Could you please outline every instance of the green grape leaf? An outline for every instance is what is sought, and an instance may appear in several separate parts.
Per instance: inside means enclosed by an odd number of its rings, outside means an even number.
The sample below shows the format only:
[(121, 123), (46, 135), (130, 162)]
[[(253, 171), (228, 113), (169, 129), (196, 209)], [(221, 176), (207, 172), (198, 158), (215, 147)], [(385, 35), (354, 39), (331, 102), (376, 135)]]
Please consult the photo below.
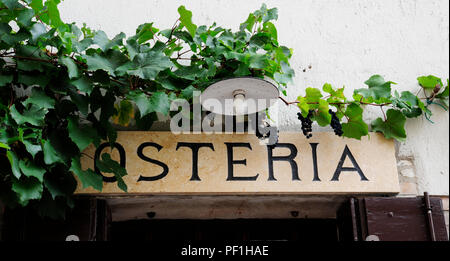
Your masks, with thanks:
[(322, 88), (323, 91), (329, 93), (329, 94), (333, 94), (335, 92), (331, 84), (327, 83), (325, 83)]
[(73, 40), (72, 43), (72, 48), (73, 48), (75, 52), (82, 53), (84, 51), (93, 44), (93, 39), (90, 38), (86, 38), (80, 41), (77, 41)]
[(183, 5), (178, 8), (178, 12), (180, 15), (180, 19), (181, 23), (189, 32), (192, 37), (194, 37), (196, 33), (197, 27), (192, 21), (192, 12), (188, 10), (187, 10)]
[(43, 189), (43, 185), (40, 181), (35, 178), (31, 177), (32, 178), (25, 178), (23, 177), (19, 180), (15, 179), (11, 179), (13, 180), (12, 185), (12, 190), (17, 193), (17, 194), (19, 198), (19, 203), (23, 206), (27, 205), (28, 201), (34, 199), (40, 199), (42, 195)]
[(50, 193), (53, 200), (54, 200), (58, 197), (70, 197), (74, 192), (77, 186), (77, 182), (72, 173), (64, 168), (59, 167), (61, 166), (56, 166), (49, 172), (44, 176), (44, 185)]
[[(6, 23), (2, 22), (0, 22), (0, 34), (5, 35), (10, 34), (12, 29), (10, 25)], [(2, 38), (0, 35), (0, 39)]]
[(92, 38), (92, 43), (97, 44), (100, 48), (101, 50), (105, 52), (110, 49), (117, 46), (122, 46), (123, 44), (123, 39), (127, 36), (122, 32), (117, 35), (111, 40), (109, 40), (105, 32), (100, 30), (101, 31), (97, 31), (93, 39)]
[(33, 177), (37, 178), (40, 182), (43, 182), (43, 178), (46, 171), (46, 170), (40, 167), (35, 165), (33, 162), (29, 161), (20, 160), (19, 163), (19, 165), (20, 169), (25, 176), (29, 177)]
[(12, 106), (10, 111), (11, 115), (11, 117), (15, 120), (17, 124), (22, 125), (20, 124), (28, 123), (37, 126), (43, 126), (44, 124), (44, 118), (47, 111), (46, 109), (40, 108), (36, 105), (32, 104), (30, 108), (31, 109), (25, 110), (23, 114), (21, 114), (16, 110), (15, 105)]
[(36, 145), (27, 140), (22, 140), (22, 143), (25, 145), (26, 149), (32, 156), (34, 158), (37, 153), (41, 151), (42, 151), (41, 145)]
[(154, 122), (158, 120), (156, 113), (154, 112), (148, 114), (143, 117), (140, 116), (140, 112), (137, 110), (136, 109), (135, 114), (136, 126), (142, 131), (149, 131)]
[(110, 48), (106, 48), (110, 41), (105, 32), (101, 30), (100, 30), (96, 32), (94, 37), (93, 38), (93, 44), (97, 44), (103, 51), (105, 51)]
[(5, 150), (10, 150), (11, 149), (9, 145), (4, 143), (0, 142), (0, 148), (7, 149)]
[[(355, 94), (361, 94), (364, 98), (368, 99), (368, 98), (372, 97), (376, 103), (381, 103), (390, 101), (388, 100), (391, 96), (391, 84), (395, 84), (396, 83), (390, 81), (386, 82), (382, 76), (378, 75), (373, 75), (364, 83), (369, 86), (367, 87), (369, 88), (363, 88), (354, 90)], [(385, 98), (387, 99), (382, 99)]]
[(250, 32), (252, 32), (252, 29), (255, 23), (256, 19), (254, 15), (250, 13), (246, 21), (245, 22), (240, 24), (240, 30), (243, 31), (246, 29)]
[(310, 107), (311, 108), (315, 109), (319, 107), (319, 101), (322, 96), (322, 95), (319, 89), (310, 87), (309, 86), (306, 90), (306, 94), (305, 97)]
[(265, 22), (263, 25), (263, 30), (268, 33), (271, 37), (273, 39), (276, 41), (277, 41), (277, 30), (274, 24), (270, 22)]
[(320, 90), (316, 88), (309, 87), (307, 88), (306, 89), (306, 94), (305, 98), (309, 101), (307, 102), (319, 102), (320, 98), (322, 98), (322, 93), (320, 93)]
[(114, 123), (119, 124), (123, 126), (128, 126), (131, 119), (134, 114), (134, 111), (132, 103), (127, 100), (122, 100), (121, 102), (114, 106), (116, 107), (117, 113), (113, 118), (114, 119)]
[(137, 36), (133, 36), (135, 37), (128, 38), (126, 41), (126, 45), (125, 46), (128, 54), (131, 60), (133, 60), (136, 54), (138, 54), (140, 51), (140, 46), (137, 42), (136, 40)]
[(398, 93), (396, 91), (395, 96), (392, 100), (393, 105), (401, 110), (403, 114), (407, 117), (411, 118), (416, 117), (422, 114), (422, 107), (421, 103), (423, 104), (419, 99), (419, 98), (412, 93), (408, 91), (403, 91), (400, 97), (398, 97)]
[(167, 78), (162, 78), (158, 77), (162, 74), (159, 74), (157, 79), (156, 80), (157, 83), (161, 84), (161, 86), (165, 89), (173, 91), (177, 89), (177, 85), (171, 79)]
[(32, 24), (32, 20), (31, 20), (34, 16), (34, 11), (31, 9), (25, 8), (27, 9), (24, 9), (20, 10), (18, 15), (17, 18), (18, 23), (26, 27), (28, 27)]
[(196, 88), (191, 85), (187, 87), (181, 91), (181, 95), (186, 99), (191, 99), (193, 96), (193, 92), (195, 91), (199, 91)]
[(58, 152), (54, 149), (49, 140), (41, 140), (44, 156), (44, 162), (48, 165), (59, 162), (61, 163), (65, 163), (63, 159), (59, 156)]
[(153, 27), (153, 23), (144, 23), (146, 24), (141, 24), (137, 29), (138, 43), (141, 44), (151, 39), (153, 39), (155, 32), (156, 34), (159, 30), (158, 29)]
[(45, 74), (33, 72), (24, 72), (18, 75), (18, 82), (29, 86), (34, 85), (38, 85), (42, 87), (45, 87), (48, 83), (51, 80)]
[(1, 0), (1, 1), (8, 9), (12, 10), (16, 9), (20, 9), (24, 7), (17, 1), (19, 0)]
[(80, 112), (84, 115), (87, 115), (88, 113), (89, 101), (89, 97), (86, 96), (78, 93), (72, 90), (69, 91), (69, 92), (71, 100), (77, 107)]
[(70, 79), (77, 78), (81, 75), (80, 74), (77, 66), (73, 59), (69, 57), (62, 56), (59, 60), (63, 64), (67, 67), (69, 76)]
[(167, 29), (159, 31), (159, 34), (169, 39), (171, 34), (173, 33), (172, 30), (173, 29)]
[(268, 9), (266, 13), (263, 15), (262, 20), (263, 23), (266, 23), (271, 20), (277, 20), (278, 18), (278, 9), (276, 8), (271, 8), (273, 9)]
[(92, 55), (83, 55), (83, 59), (84, 57), (88, 66), (88, 70), (91, 71), (102, 70), (109, 73), (112, 76), (116, 76), (115, 72), (117, 68), (124, 65), (128, 60), (126, 56), (117, 50), (110, 49), (104, 54), (99, 54), (95, 53)]
[(233, 73), (234, 75), (239, 76), (247, 76), (251, 74), (250, 70), (249, 72), (249, 67), (248, 65), (244, 63), (240, 63), (238, 67)]
[[(34, 10), (36, 14), (43, 10), (43, 0), (32, 0), (31, 3), (29, 3), (30, 7)], [(26, 1), (28, 2), (30, 1)]]
[(133, 60), (133, 64), (129, 64), (124, 69), (124, 67), (117, 69), (120, 71), (126, 71), (130, 75), (134, 75), (139, 77), (143, 79), (154, 80), (158, 73), (166, 69), (170, 68), (173, 64), (168, 57), (163, 54), (165, 53), (159, 52), (151, 52), (147, 53), (140, 53), (135, 56)]
[(283, 61), (283, 62), (288, 63), (288, 59), (292, 56), (292, 53), (290, 49), (284, 46), (281, 46), (274, 49), (275, 58), (280, 62)]
[(276, 72), (274, 75), (274, 80), (281, 84), (285, 86), (290, 83), (293, 83), (293, 77), (295, 76), (295, 72), (294, 71), (286, 62), (282, 61), (281, 62), (282, 73)]
[(416, 96), (412, 93), (408, 91), (403, 91), (401, 94), (401, 100), (409, 105), (409, 106), (414, 107), (418, 105), (418, 100), (417, 96)]
[(162, 113), (164, 115), (168, 115), (169, 109), (170, 109), (170, 105), (169, 101), (168, 96), (165, 92), (154, 92), (150, 99), (150, 103), (152, 107), (152, 111), (154, 111)]
[(45, 3), (46, 8), (47, 6), (47, 13), (49, 18), (49, 22), (52, 27), (57, 28), (63, 25), (64, 25), (63, 21), (61, 20), (59, 11), (57, 7), (57, 4), (61, 1), (59, 0), (48, 0)]
[(0, 74), (0, 86), (3, 86), (12, 82), (13, 79), (13, 75), (8, 75), (1, 73)]
[(315, 114), (314, 118), (320, 126), (327, 126), (331, 121), (331, 116), (329, 112), (329, 105), (327, 101), (320, 99), (318, 102), (318, 109), (317, 114)]
[(345, 101), (346, 99), (346, 98), (343, 92), (344, 91), (344, 87), (336, 90), (333, 88), (331, 84), (327, 83), (325, 83), (322, 88), (323, 91), (330, 94), (330, 96), (328, 100), (330, 102), (334, 102)]
[(385, 122), (382, 118), (378, 118), (372, 122), (372, 130), (375, 131), (382, 132), (387, 139), (393, 138), (399, 141), (405, 141), (406, 137), (406, 132), (404, 127), (406, 119), (404, 115), (398, 110), (393, 109), (389, 109), (386, 114), (387, 118)]
[(447, 109), (449, 106), (449, 80), (447, 80), (447, 85), (443, 91), (437, 95), (436, 94), (436, 98), (440, 100), (441, 104), (443, 104)]
[(6, 153), (8, 159), (10, 163), (12, 172), (14, 176), (18, 179), (20, 178), (22, 174), (20, 170), (19, 164), (19, 160), (16, 155), (13, 151), (8, 150)]
[[(193, 42), (193, 38), (190, 33), (189, 33), (185, 31), (180, 31), (176, 30), (173, 34), (175, 36), (180, 39), (189, 44)], [(174, 45), (175, 47), (175, 42)], [(180, 27), (179, 29), (181, 29)]]
[(35, 42), (36, 42), (39, 37), (47, 33), (47, 30), (45, 26), (41, 23), (36, 23), (31, 27), (30, 32), (32, 37), (32, 41)]
[(299, 96), (297, 99), (298, 102), (297, 105), (300, 109), (303, 117), (306, 117), (308, 115), (310, 108), (310, 107), (306, 98)]
[(417, 78), (419, 85), (427, 89), (434, 89), (438, 84), (441, 86), (443, 86), (442, 80), (441, 79), (437, 77), (432, 75), (427, 75), (429, 76), (421, 76)]
[(190, 80), (194, 80), (200, 76), (203, 71), (205, 71), (206, 70), (195, 65), (191, 65), (193, 66), (184, 66), (175, 71), (174, 72), (174, 73), (177, 77)]
[(7, 43), (9, 45), (14, 45), (29, 38), (30, 37), (30, 33), (24, 29), (20, 29), (19, 32), (15, 33), (3, 34), (4, 35), (0, 36), (0, 39)]
[(71, 139), (77, 146), (81, 152), (94, 141), (97, 131), (93, 128), (89, 126), (80, 127), (78, 124), (77, 119), (73, 117), (69, 117), (68, 120), (68, 124), (67, 128), (69, 132), (69, 136)]
[(344, 114), (347, 118), (348, 119), (347, 123), (342, 123), (342, 127), (343, 135), (344, 137), (353, 138), (360, 140), (362, 136), (364, 136), (368, 135), (368, 127), (366, 123), (363, 121), (362, 113), (363, 115), (363, 110), (359, 105), (355, 103), (352, 103), (348, 105)]
[(103, 187), (103, 177), (92, 170), (93, 169), (82, 170), (80, 160), (78, 157), (74, 157), (71, 161), (71, 166), (69, 170), (75, 174), (81, 182), (83, 188), (87, 188), (92, 186), (95, 190), (101, 191)]
[(148, 98), (147, 95), (141, 92), (140, 93), (136, 92), (130, 92), (127, 97), (129, 99), (132, 101), (134, 101), (139, 110), (141, 117), (142, 117), (148, 114), (153, 111), (152, 108), (152, 107)]
[(93, 89), (93, 83), (87, 77), (83, 76), (81, 78), (71, 81), (71, 84), (75, 86), (77, 89), (90, 95)]
[(40, 88), (34, 87), (31, 94), (22, 104), (26, 107), (30, 104), (31, 104), (41, 109), (50, 109), (54, 108), (55, 102), (55, 100), (50, 97), (42, 90)]
[(271, 43), (272, 39), (272, 35), (268, 33), (264, 32), (261, 32), (254, 35), (250, 38), (250, 44), (256, 46), (260, 48), (264, 48), (266, 45)]
[(100, 171), (108, 173), (114, 173), (118, 183), (118, 187), (125, 192), (127, 192), (127, 186), (122, 178), (127, 175), (127, 173), (126, 169), (121, 167), (119, 163), (111, 159), (110, 155), (106, 153), (105, 153), (101, 155), (103, 156), (101, 161), (97, 161), (97, 167), (98, 167)]
[[(225, 30), (225, 31), (221, 33), (219, 37), (217, 39), (219, 43), (220, 43), (229, 50), (233, 50), (234, 41), (234, 37), (232, 32), (229, 30)], [(218, 49), (218, 52), (223, 53), (222, 49)]]
[(264, 69), (268, 64), (268, 58), (266, 55), (258, 54), (252, 54), (249, 58), (249, 66), (250, 68), (259, 69)]

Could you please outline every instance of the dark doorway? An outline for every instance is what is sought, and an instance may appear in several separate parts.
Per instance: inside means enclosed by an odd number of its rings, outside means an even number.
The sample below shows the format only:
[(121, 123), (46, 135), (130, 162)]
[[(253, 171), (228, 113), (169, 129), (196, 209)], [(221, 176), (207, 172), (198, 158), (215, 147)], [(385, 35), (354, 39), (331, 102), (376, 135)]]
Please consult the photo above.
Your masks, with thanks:
[(138, 220), (118, 222), (112, 222), (111, 236), (113, 241), (132, 240), (279, 240), (338, 241), (336, 220), (332, 219), (244, 219), (226, 220), (222, 219), (206, 220), (155, 220)]

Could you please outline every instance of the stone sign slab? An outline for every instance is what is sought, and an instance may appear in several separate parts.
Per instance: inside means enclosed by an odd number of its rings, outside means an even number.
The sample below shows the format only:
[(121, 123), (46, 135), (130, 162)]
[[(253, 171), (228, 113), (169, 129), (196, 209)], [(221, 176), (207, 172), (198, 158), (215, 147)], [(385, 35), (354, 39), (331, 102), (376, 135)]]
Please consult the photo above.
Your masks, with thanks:
[[(128, 194), (289, 194), (394, 194), (399, 192), (399, 185), (394, 144), (393, 140), (388, 140), (378, 133), (371, 133), (369, 137), (363, 137), (361, 141), (339, 137), (330, 132), (314, 133), (312, 138), (307, 139), (300, 133), (279, 133), (279, 143), (274, 146), (263, 145), (254, 134), (174, 134), (167, 132), (119, 131), (115, 146), (112, 150), (107, 142), (96, 148), (92, 145), (85, 150), (81, 162), (83, 169), (95, 169), (94, 158), (100, 158), (101, 154), (107, 152), (124, 166), (128, 174), (123, 178), (128, 187)], [(101, 192), (90, 187), (83, 189), (79, 181), (76, 194), (127, 194), (118, 188), (113, 173), (102, 173), (105, 181)]]

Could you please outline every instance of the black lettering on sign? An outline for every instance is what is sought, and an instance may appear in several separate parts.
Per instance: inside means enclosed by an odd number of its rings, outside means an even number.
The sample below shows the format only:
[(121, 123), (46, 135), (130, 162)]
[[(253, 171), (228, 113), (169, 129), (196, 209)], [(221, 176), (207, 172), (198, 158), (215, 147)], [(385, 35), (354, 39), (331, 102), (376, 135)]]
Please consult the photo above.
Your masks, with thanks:
[[(331, 180), (332, 181), (338, 181), (339, 179), (340, 173), (343, 171), (357, 171), (360, 176), (362, 181), (368, 181), (368, 180), (364, 175), (362, 171), (356, 161), (349, 149), (347, 145), (346, 145), (343, 153), (340, 159), (339, 163)], [(348, 157), (349, 157), (354, 167), (353, 168), (347, 167), (343, 167), (344, 162), (347, 156)]]
[(233, 157), (233, 148), (236, 147), (243, 147), (248, 148), (252, 150), (250, 143), (229, 143), (225, 142), (225, 143), (227, 147), (227, 155), (228, 159), (227, 163), (228, 167), (228, 174), (227, 181), (251, 181), (256, 180), (259, 175), (258, 173), (256, 176), (248, 177), (235, 177), (233, 171), (233, 165), (236, 164), (241, 164), (246, 165), (246, 159), (240, 160), (234, 160)]
[(312, 149), (313, 168), (314, 174), (313, 181), (321, 181), (319, 177), (318, 171), (317, 156), (317, 147), (319, 143), (310, 143), (310, 145)]
[(177, 145), (176, 150), (177, 150), (181, 147), (189, 147), (192, 151), (192, 175), (190, 181), (201, 181), (201, 180), (198, 175), (198, 152), (201, 147), (207, 147), (214, 151), (214, 147), (212, 143), (197, 143), (179, 142)]
[(153, 147), (157, 148), (158, 152), (163, 148), (162, 146), (156, 143), (150, 142), (143, 142), (137, 149), (137, 153), (138, 157), (145, 161), (150, 162), (162, 167), (164, 171), (160, 174), (156, 176), (151, 177), (147, 177), (140, 175), (137, 181), (153, 181), (158, 180), (163, 178), (168, 174), (169, 170), (168, 166), (164, 163), (160, 161), (153, 159), (150, 158), (144, 155), (143, 152), (144, 148), (149, 147)]
[[(117, 181), (116, 176), (110, 177), (103, 176), (103, 175), (97, 166), (97, 161), (100, 157), (102, 150), (110, 145), (110, 143), (103, 143), (96, 149), (94, 157), (94, 168), (95, 172), (103, 177), (103, 181), (112, 183)], [(119, 153), (120, 160), (119, 162), (121, 167), (125, 168), (126, 166), (126, 154), (124, 149), (120, 143), (114, 142), (112, 148), (117, 148), (117, 149)]]
[[(295, 145), (294, 144), (286, 143), (278, 143), (274, 145), (269, 145), (267, 146), (268, 154), (268, 162), (269, 174), (268, 181), (276, 181), (276, 178), (274, 177), (273, 168), (273, 162), (276, 161), (285, 161), (289, 162), (291, 167), (292, 173), (292, 180), (300, 180), (299, 176), (298, 175), (298, 167), (295, 161), (294, 160), (297, 155), (297, 149)], [(290, 150), (290, 154), (287, 156), (273, 156), (273, 149), (278, 147), (283, 148), (287, 148)]]

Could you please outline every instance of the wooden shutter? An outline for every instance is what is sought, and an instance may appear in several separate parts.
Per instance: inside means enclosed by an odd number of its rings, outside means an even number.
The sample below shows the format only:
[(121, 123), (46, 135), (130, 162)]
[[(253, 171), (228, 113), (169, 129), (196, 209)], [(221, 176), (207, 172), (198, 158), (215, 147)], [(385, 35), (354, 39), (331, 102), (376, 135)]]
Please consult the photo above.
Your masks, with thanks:
[(431, 216), (432, 224), (429, 221), (424, 197), (406, 198), (378, 197), (369, 197), (367, 198), (352, 198), (341, 207), (338, 212), (338, 224), (340, 240), (345, 241), (373, 240), (388, 241), (431, 241), (431, 236), (433, 232), (436, 241), (447, 241), (448, 239), (442, 207), (441, 199), (437, 197), (430, 197)]

